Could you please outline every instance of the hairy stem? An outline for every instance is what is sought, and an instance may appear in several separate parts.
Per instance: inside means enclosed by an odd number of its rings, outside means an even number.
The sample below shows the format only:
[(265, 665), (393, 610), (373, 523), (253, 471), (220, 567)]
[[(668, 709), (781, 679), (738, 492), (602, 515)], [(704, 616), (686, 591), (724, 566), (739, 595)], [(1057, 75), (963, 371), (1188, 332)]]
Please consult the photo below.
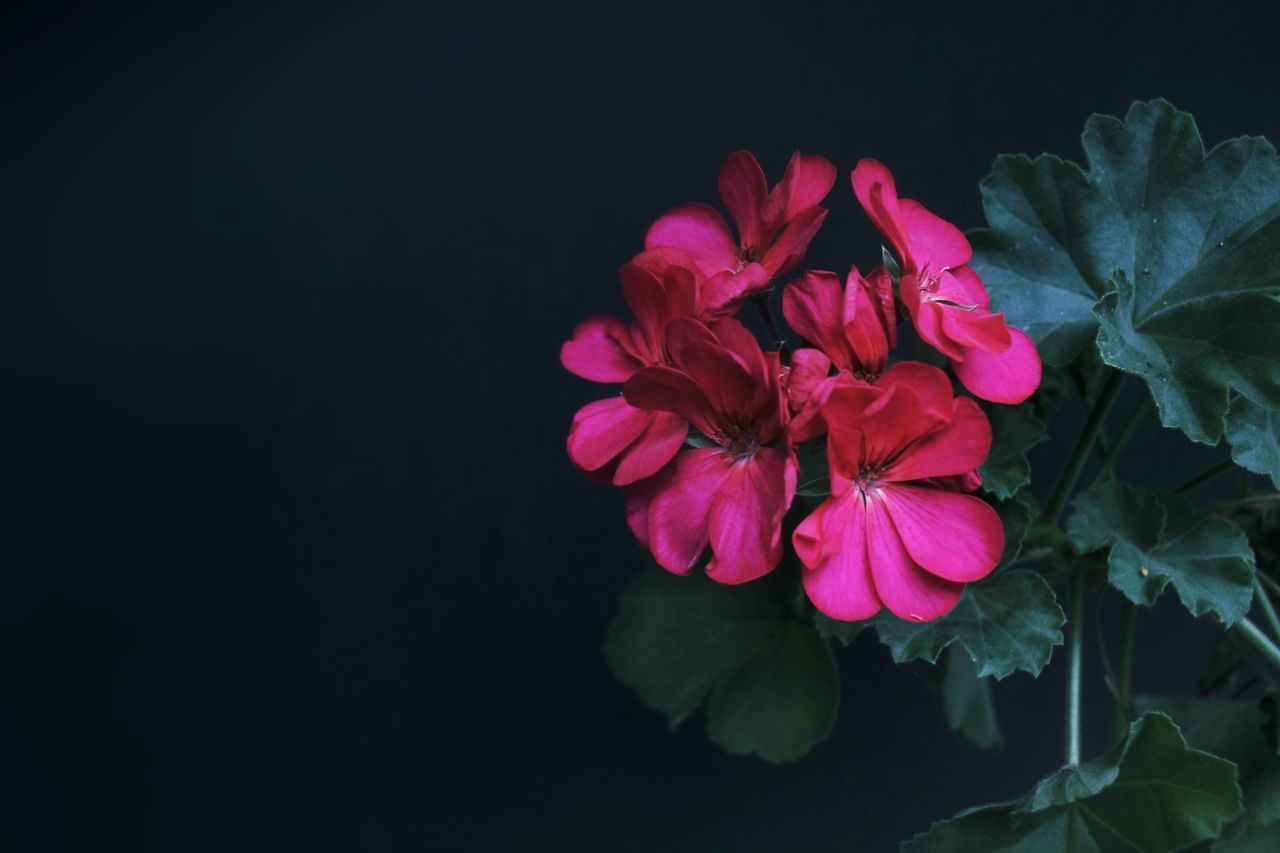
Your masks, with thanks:
[(1280, 649), (1252, 622), (1247, 617), (1243, 617), (1233, 625), (1240, 636), (1244, 638), (1276, 668), (1280, 670)]
[(1117, 395), (1124, 381), (1124, 374), (1113, 370), (1103, 386), (1089, 412), (1081, 433), (1046, 505), (1042, 519), (1055, 526), (1071, 494), (1099, 434), (1107, 412)]
[(1254, 587), (1255, 598), (1258, 602), (1266, 620), (1272, 632), (1273, 637), (1280, 641), (1280, 619), (1257, 574), (1255, 574), (1253, 583)]
[(1070, 629), (1065, 733), (1065, 758), (1068, 765), (1078, 764), (1080, 760), (1081, 721), (1081, 675), (1084, 580), (1078, 572), (1070, 581)]
[(1119, 705), (1116, 718), (1117, 737), (1123, 737), (1131, 718), (1130, 707), (1130, 689), (1133, 655), (1136, 633), (1137, 607), (1126, 598), (1123, 607), (1123, 621), (1121, 645), (1121, 656), (1117, 681)]
[(1212, 465), (1175, 488), (1174, 493), (1182, 494), (1192, 490), (1234, 467), (1233, 459), (1227, 458)]

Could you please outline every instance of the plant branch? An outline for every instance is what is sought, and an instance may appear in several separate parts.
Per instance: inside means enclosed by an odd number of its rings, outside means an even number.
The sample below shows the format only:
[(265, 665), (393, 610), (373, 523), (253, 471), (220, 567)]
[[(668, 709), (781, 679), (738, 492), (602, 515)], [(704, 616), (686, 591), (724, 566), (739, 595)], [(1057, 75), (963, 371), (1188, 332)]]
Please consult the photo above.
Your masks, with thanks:
[(1121, 644), (1121, 658), (1118, 679), (1119, 683), (1118, 687), (1120, 700), (1116, 723), (1118, 736), (1122, 737), (1132, 718), (1130, 703), (1131, 677), (1136, 631), (1137, 607), (1126, 597), (1123, 607), (1123, 622)]
[(1246, 617), (1242, 617), (1233, 626), (1240, 636), (1244, 638), (1276, 668), (1280, 670), (1280, 649), (1252, 622)]
[(1130, 410), (1121, 426), (1120, 430), (1111, 445), (1104, 453), (1093, 482), (1098, 482), (1111, 473), (1115, 462), (1124, 448), (1128, 443), (1151, 403), (1151, 397), (1144, 392)]
[(1055, 526), (1071, 494), (1099, 434), (1107, 412), (1117, 395), (1125, 379), (1125, 374), (1113, 370), (1090, 409), (1081, 433), (1045, 507), (1042, 519)]
[(1280, 619), (1256, 572), (1253, 583), (1255, 596), (1275, 639), (1280, 641)]
[(1280, 501), (1280, 493), (1267, 493), (1269, 494), (1258, 495), (1220, 503), (1211, 506), (1208, 511), (1213, 512), (1217, 512), (1227, 509), (1241, 508), (1257, 504)]
[(1066, 708), (1065, 751), (1066, 765), (1079, 764), (1081, 752), (1081, 677), (1082, 637), (1084, 578), (1078, 573), (1069, 581), (1070, 609), (1070, 630)]
[(760, 292), (751, 297), (757, 308), (767, 333), (770, 336), (774, 349), (785, 356), (789, 351), (785, 341), (782, 337), (773, 316), (769, 300), (772, 292), (772, 288)]
[(1234, 467), (1233, 459), (1227, 458), (1212, 465), (1175, 488), (1174, 493), (1182, 494), (1192, 490)]

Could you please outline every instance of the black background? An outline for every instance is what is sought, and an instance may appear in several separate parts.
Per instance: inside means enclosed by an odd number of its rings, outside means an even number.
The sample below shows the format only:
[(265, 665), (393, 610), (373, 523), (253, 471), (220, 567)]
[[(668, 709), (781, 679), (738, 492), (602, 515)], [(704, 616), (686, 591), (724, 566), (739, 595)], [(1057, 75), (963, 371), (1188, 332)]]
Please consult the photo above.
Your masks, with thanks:
[[(1008, 745), (982, 754), (945, 730), (930, 694), (931, 667), (894, 665), (869, 636), (843, 655), (844, 702), (833, 738), (797, 764), (777, 768), (717, 750), (693, 720), (674, 735), (611, 677), (599, 648), (619, 590), (648, 560), (625, 531), (619, 491), (590, 483), (569, 465), (562, 444), (572, 412), (600, 391), (559, 368), (558, 346), (582, 316), (623, 310), (615, 269), (639, 249), (647, 223), (677, 202), (714, 199), (715, 170), (728, 150), (753, 149), (774, 181), (794, 148), (832, 158), (841, 174), (807, 264), (834, 269), (876, 261), (878, 240), (853, 201), (846, 174), (862, 155), (887, 160), (905, 192), (967, 227), (981, 222), (977, 183), (999, 151), (1078, 153), (1078, 133), (1089, 112), (1122, 113), (1132, 99), (1164, 96), (1195, 114), (1209, 143), (1249, 132), (1280, 138), (1276, 11), (1234, 5), (726, 3), (506, 7), (477, 2), (450, 7), (229, 6), (197, 12), (179, 6), (7, 7), (3, 14), (0, 338), (3, 343), (3, 591), (0, 595), (0, 772), (4, 787), (0, 832), (10, 849), (457, 849), (880, 850), (966, 805), (1019, 793), (1061, 760), (1061, 655), (1037, 683), (1022, 674), (996, 687)], [(1172, 605), (1144, 617), (1138, 644), (1139, 690), (1190, 690), (1204, 665), (1210, 632)], [(1163, 487), (1216, 454), (1151, 428), (1121, 473)], [(1106, 747), (1111, 713), (1089, 656), (1086, 754)], [(1051, 470), (1080, 421), (1065, 410), (1035, 458)]]

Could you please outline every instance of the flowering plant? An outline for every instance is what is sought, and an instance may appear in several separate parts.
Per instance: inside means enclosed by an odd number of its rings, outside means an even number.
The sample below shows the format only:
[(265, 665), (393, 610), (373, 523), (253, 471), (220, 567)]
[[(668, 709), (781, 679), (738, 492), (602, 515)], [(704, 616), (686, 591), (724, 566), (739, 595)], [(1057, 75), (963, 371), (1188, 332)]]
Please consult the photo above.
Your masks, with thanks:
[[(1223, 504), (1196, 507), (1190, 496), (1212, 476), (1241, 468), (1246, 490), (1280, 476), (1280, 162), (1264, 139), (1237, 139), (1205, 153), (1192, 118), (1159, 101), (1135, 104), (1123, 121), (1095, 115), (1084, 131), (1089, 170), (1055, 157), (1000, 157), (981, 186), (988, 227), (968, 234), (899, 191), (893, 173), (877, 160), (861, 159), (836, 195), (837, 168), (820, 156), (795, 154), (772, 190), (751, 153), (731, 153), (719, 171), (718, 192), (734, 227), (710, 204), (686, 204), (659, 216), (620, 275), (632, 321), (597, 315), (580, 324), (560, 351), (567, 370), (614, 389), (573, 416), (568, 455), (589, 477), (625, 488), (625, 522), (658, 565), (625, 592), (605, 649), (618, 677), (676, 724), (706, 703), (709, 734), (729, 751), (795, 761), (831, 731), (840, 690), (831, 647), (873, 627), (896, 661), (942, 662), (941, 700), (951, 726), (985, 748), (1000, 742), (990, 682), (1021, 671), (1037, 678), (1069, 625), (1066, 764), (1018, 800), (966, 811), (904, 844), (910, 850), (1179, 849), (1212, 839), (1223, 850), (1280, 842), (1280, 775), (1276, 712), (1252, 687), (1223, 699), (1229, 676), (1195, 700), (1130, 694), (1129, 673), (1137, 612), (1170, 585), (1192, 615), (1215, 619), (1235, 656), (1260, 671), (1268, 698), (1280, 679), (1280, 626), (1265, 588), (1274, 572), (1274, 493), (1242, 494)], [(1118, 716), (1115, 748), (1080, 763), (1081, 628), (1084, 596), (1109, 590), (1125, 600), (1120, 668), (1102, 658)], [(1160, 424), (1205, 445), (1227, 440), (1231, 457), (1173, 490), (1149, 491), (1120, 481), (1115, 464), (1155, 401)], [(799, 268), (828, 211), (849, 189), (886, 244), (880, 264), (844, 273)], [(1078, 437), (1066, 460), (1046, 459), (1052, 485), (1037, 501), (1029, 451), (1046, 438), (1051, 414), (1084, 410)], [(1120, 421), (1107, 415), (1118, 399), (1131, 407)]]

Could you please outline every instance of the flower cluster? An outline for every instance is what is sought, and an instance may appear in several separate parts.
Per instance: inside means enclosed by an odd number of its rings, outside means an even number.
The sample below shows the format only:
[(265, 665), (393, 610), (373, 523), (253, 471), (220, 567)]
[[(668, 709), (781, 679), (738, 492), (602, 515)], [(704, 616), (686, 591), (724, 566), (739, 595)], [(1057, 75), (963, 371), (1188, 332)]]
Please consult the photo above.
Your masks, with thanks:
[(853, 267), (843, 282), (833, 272), (809, 271), (785, 286), (781, 304), (787, 323), (808, 345), (788, 354), (777, 340), (768, 352), (734, 316), (746, 300), (763, 298), (798, 266), (828, 213), (821, 205), (836, 181), (836, 168), (822, 157), (794, 154), (781, 181), (770, 189), (755, 157), (742, 151), (728, 156), (719, 175), (719, 194), (736, 228), (736, 235), (719, 211), (706, 204), (687, 204), (662, 215), (646, 233), (644, 250), (619, 271), (632, 322), (601, 315), (582, 322), (560, 351), (565, 368), (586, 379), (622, 388), (576, 413), (568, 439), (569, 457), (592, 477), (625, 487), (628, 526), (664, 568), (676, 574), (691, 573), (709, 547), (708, 576), (726, 584), (744, 583), (774, 570), (784, 554), (783, 521), (797, 492), (798, 447), (824, 441), (831, 494), (795, 528), (792, 538), (807, 595), (819, 610), (842, 621), (868, 618), (883, 607), (908, 620), (934, 620), (954, 607), (966, 583), (982, 578), (997, 565), (1004, 547), (1002, 523), (990, 505), (973, 494), (992, 441), (988, 419), (974, 399), (954, 396), (951, 378), (939, 368), (913, 361), (889, 362), (898, 340), (899, 301), (921, 339), (949, 358), (956, 377), (968, 392), (992, 403), (1013, 404), (1025, 400), (1040, 384), (1040, 362), (1032, 341), (991, 309), (982, 280), (968, 264), (972, 249), (961, 231), (911, 199), (899, 198), (892, 175), (880, 162), (863, 159), (851, 174), (855, 196), (896, 255), (898, 279), (883, 265), (864, 275)]

